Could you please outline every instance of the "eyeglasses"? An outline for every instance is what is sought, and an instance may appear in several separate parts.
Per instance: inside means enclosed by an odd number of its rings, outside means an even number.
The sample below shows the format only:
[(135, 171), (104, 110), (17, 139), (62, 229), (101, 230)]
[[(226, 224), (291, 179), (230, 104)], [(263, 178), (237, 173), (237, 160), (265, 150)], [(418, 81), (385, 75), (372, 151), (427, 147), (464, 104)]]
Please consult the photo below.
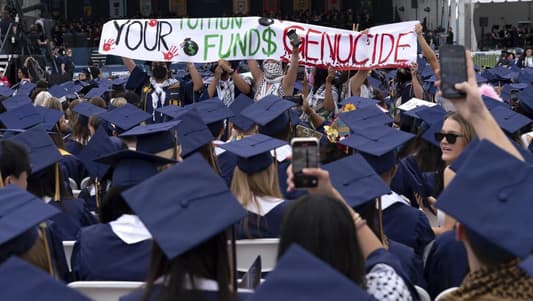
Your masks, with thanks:
[(438, 132), (434, 134), (434, 136), (437, 142), (441, 142), (444, 137), (446, 138), (447, 142), (451, 144), (455, 144), (458, 137), (462, 137), (465, 135), (461, 135), (450, 133), (444, 133)]

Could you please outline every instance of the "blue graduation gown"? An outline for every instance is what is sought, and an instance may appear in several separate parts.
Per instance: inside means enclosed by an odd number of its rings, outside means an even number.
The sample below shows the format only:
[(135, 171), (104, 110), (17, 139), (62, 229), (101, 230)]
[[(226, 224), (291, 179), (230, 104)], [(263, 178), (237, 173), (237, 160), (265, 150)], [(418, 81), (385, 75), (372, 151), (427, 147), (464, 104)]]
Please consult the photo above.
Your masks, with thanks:
[(82, 144), (78, 142), (71, 139), (70, 139), (65, 142), (65, 150), (71, 154), (75, 156), (78, 155), (85, 146)]
[(76, 280), (81, 281), (145, 281), (148, 270), (151, 256), (152, 240), (150, 239), (129, 245), (125, 243), (118, 237), (114, 233), (109, 224), (96, 224), (81, 229), (74, 246), (71, 261), (72, 271)]
[(382, 263), (387, 265), (393, 268), (399, 276), (403, 279), (411, 294), (413, 301), (420, 301), (420, 300), (413, 283), (410, 278), (405, 271), (397, 255), (382, 248), (375, 251), (368, 255), (365, 262), (365, 269), (367, 274), (376, 264)]
[(433, 195), (434, 197), (435, 179), (435, 174), (432, 172), (421, 172), (419, 169), (414, 156), (411, 155), (401, 160), (398, 164), (397, 171), (391, 182), (391, 189), (399, 194), (403, 195), (408, 198), (413, 206), (417, 207), (415, 193), (417, 193), (421, 196), (425, 197)]
[(261, 216), (249, 211), (247, 216), (239, 222), (237, 229), (237, 239), (267, 238), (278, 238), (280, 234), (282, 220), (285, 209), (290, 205), (291, 201), (283, 201), (265, 215)]
[(428, 285), (428, 292), (433, 299), (441, 292), (446, 289), (459, 286), (469, 271), (467, 255), (463, 244), (455, 239), (455, 232), (452, 230), (444, 233), (437, 237), (429, 252), (425, 267), (425, 275)]
[(424, 276), (424, 270), (422, 258), (420, 256), (416, 255), (413, 249), (398, 242), (389, 239), (389, 247), (388, 251), (397, 256), (400, 261), (402, 268), (413, 284), (417, 285), (423, 288), (426, 288), (426, 282)]
[(46, 223), (46, 235), (48, 240), (48, 244), (51, 257), (56, 270), (59, 276), (63, 281), (68, 282), (72, 281), (72, 276), (69, 270), (66, 259), (62, 242), (62, 238), (60, 236), (60, 232), (58, 226), (53, 221), (49, 220)]
[(76, 156), (69, 154), (62, 154), (62, 158), (59, 162), (63, 172), (65, 178), (71, 178), (76, 181), (79, 187), (81, 182), (84, 178), (88, 176), (88, 172), (82, 163)]
[[(118, 301), (137, 301), (141, 300), (144, 295), (144, 290), (140, 289), (133, 292), (123, 296)], [(156, 284), (153, 288), (148, 299), (148, 300), (153, 301), (160, 300), (159, 295), (161, 292), (161, 284)], [(205, 301), (218, 301), (218, 293), (215, 291), (203, 291), (203, 296)], [(246, 300), (253, 293), (238, 292), (236, 300), (242, 301)], [(186, 298), (186, 300), (195, 300), (190, 298)]]
[(280, 190), (283, 195), (283, 198), (287, 200), (293, 200), (297, 199), (302, 196), (307, 194), (307, 190), (294, 190), (290, 192), (287, 192), (287, 169), (291, 162), (287, 159), (280, 162), (278, 162), (278, 174)]
[(77, 233), (82, 227), (98, 223), (94, 217), (86, 207), (84, 201), (80, 199), (71, 199), (69, 200), (62, 200), (58, 202), (52, 201), (49, 204), (63, 211), (50, 219), (56, 223), (58, 230), (58, 234), (62, 240), (76, 240)]
[(383, 210), (383, 225), (385, 234), (390, 238), (412, 248), (418, 256), (422, 256), (424, 251), (425, 246), (433, 240), (435, 236), (428, 219), (423, 212), (413, 207), (403, 203), (396, 203)]

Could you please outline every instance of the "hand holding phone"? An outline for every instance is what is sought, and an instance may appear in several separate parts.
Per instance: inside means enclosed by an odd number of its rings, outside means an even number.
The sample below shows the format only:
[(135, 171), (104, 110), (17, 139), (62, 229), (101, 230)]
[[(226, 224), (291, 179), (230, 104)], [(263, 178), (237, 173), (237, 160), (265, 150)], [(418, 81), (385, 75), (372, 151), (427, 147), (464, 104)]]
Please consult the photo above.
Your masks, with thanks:
[(319, 168), (319, 140), (313, 137), (300, 137), (291, 139), (292, 153), (292, 165), (294, 177), (293, 180), (295, 189), (318, 187), (318, 177), (307, 175), (302, 172), (304, 168)]
[(302, 43), (295, 29), (292, 29), (287, 32), (287, 36), (289, 39), (293, 47), (298, 47)]
[(454, 88), (455, 84), (467, 81), (466, 59), (465, 54), (465, 48), (460, 45), (443, 45), (439, 50), (440, 72), (441, 82), (440, 87), (443, 97), (452, 99), (455, 98), (461, 98), (466, 95)]

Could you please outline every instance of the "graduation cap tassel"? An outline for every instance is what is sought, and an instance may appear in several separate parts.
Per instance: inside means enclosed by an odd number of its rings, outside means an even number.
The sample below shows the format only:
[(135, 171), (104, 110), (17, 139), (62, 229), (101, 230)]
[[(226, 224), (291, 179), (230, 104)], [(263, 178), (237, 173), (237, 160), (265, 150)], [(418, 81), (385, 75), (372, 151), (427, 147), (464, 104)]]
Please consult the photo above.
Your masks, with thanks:
[(3, 178), (1, 174), (1, 171), (0, 174), (0, 188), (3, 188), (4, 186)]
[(60, 186), (61, 184), (59, 178), (60, 180), (59, 174), (60, 170), (59, 169), (59, 163), (56, 162), (55, 165), (55, 189), (54, 200), (56, 201), (60, 201), (60, 196), (61, 198), (60, 191)]
[(381, 241), (385, 248), (386, 249), (388, 249), (388, 243), (384, 232), (383, 223), (382, 206), (381, 197), (379, 197), (377, 198), (378, 206), (378, 214), (379, 232), (379, 236)]
[(51, 255), (50, 249), (47, 237), (46, 227), (47, 227), (45, 222), (41, 222), (39, 226), (41, 237), (43, 240), (46, 256), (48, 264), (49, 274), (53, 277), (58, 279), (57, 275), (58, 276), (55, 270)]
[(231, 270), (232, 274), (231, 276), (233, 289), (232, 291), (234, 297), (237, 295), (238, 286), (237, 281), (238, 274), (237, 269), (236, 248), (236, 226), (232, 224), (231, 229), (231, 243), (232, 260), (231, 262), (232, 266)]
[(98, 179), (99, 178), (95, 178), (95, 183), (94, 181), (95, 186), (95, 190), (96, 208), (99, 209), (100, 207), (100, 201), (101, 203), (100, 196), (100, 183)]

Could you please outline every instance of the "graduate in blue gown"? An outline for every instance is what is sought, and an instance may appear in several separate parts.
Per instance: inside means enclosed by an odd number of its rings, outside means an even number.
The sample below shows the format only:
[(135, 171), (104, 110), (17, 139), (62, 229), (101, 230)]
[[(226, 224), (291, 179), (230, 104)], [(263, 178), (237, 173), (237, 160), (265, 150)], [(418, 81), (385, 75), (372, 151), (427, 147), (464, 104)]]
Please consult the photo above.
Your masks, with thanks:
[(275, 160), (270, 151), (287, 143), (285, 141), (273, 138), (260, 134), (256, 134), (239, 140), (230, 142), (220, 145), (220, 147), (237, 155), (238, 157), (231, 186), (231, 190), (245, 209), (248, 211), (248, 216), (240, 222), (237, 230), (239, 239), (250, 238), (271, 238), (279, 236), (280, 228), (283, 215), (287, 202), (283, 199), (279, 189), (277, 170)]
[[(391, 239), (404, 244), (414, 249), (417, 255), (422, 256), (425, 246), (434, 239), (434, 233), (424, 212), (410, 205), (409, 201), (404, 198), (393, 191), (380, 197), (380, 208), (382, 212), (384, 233)], [(356, 149), (361, 152), (367, 161), (389, 186), (397, 168), (397, 157), (396, 148), (412, 138), (412, 134), (401, 131), (382, 125), (366, 128), (361, 128), (342, 141), (340, 143)]]
[(11, 138), (9, 140), (25, 145), (29, 150), (30, 159), (32, 164), (32, 173), (28, 180), (28, 190), (40, 198), (45, 202), (63, 211), (52, 218), (60, 232), (59, 237), (63, 240), (74, 240), (78, 231), (83, 226), (94, 224), (96, 220), (87, 208), (83, 200), (74, 198), (67, 191), (63, 175), (58, 162), (62, 158), (57, 148), (54, 143), (45, 131), (41, 128), (35, 127)]
[(66, 140), (65, 145), (65, 150), (69, 153), (74, 155), (78, 155), (80, 151), (84, 148), (88, 141), (90, 136), (90, 132), (88, 126), (89, 119), (91, 116), (100, 114), (106, 111), (105, 109), (99, 107), (88, 102), (80, 102), (75, 105), (72, 111), (77, 114), (74, 120), (69, 120), (71, 125), (71, 136)]
[[(156, 174), (158, 166), (175, 163), (175, 161), (149, 154), (127, 150), (123, 150), (109, 154), (105, 154), (97, 159), (98, 163), (109, 165), (113, 167), (111, 187), (106, 193), (100, 208), (100, 219), (101, 223), (81, 229), (72, 253), (71, 265), (74, 276), (79, 280), (143, 281), (146, 277), (151, 247), (151, 236), (137, 216), (133, 214), (121, 196), (121, 192)], [(105, 144), (105, 139), (99, 141)]]
[[(123, 196), (130, 207), (139, 217), (153, 235), (154, 241), (150, 268), (144, 291), (138, 291), (124, 296), (119, 300), (142, 300), (144, 295), (150, 300), (196, 300), (200, 298), (211, 300), (229, 300), (235, 293), (231, 291), (231, 282), (235, 286), (230, 269), (230, 261), (233, 257), (228, 254), (228, 235), (226, 230), (245, 216), (246, 212), (231, 193), (222, 179), (212, 170), (210, 165), (198, 154), (193, 154), (182, 162), (123, 192)], [(197, 221), (205, 217), (206, 210), (215, 213), (210, 216), (209, 223)], [(175, 181), (182, 183), (176, 187)]]

